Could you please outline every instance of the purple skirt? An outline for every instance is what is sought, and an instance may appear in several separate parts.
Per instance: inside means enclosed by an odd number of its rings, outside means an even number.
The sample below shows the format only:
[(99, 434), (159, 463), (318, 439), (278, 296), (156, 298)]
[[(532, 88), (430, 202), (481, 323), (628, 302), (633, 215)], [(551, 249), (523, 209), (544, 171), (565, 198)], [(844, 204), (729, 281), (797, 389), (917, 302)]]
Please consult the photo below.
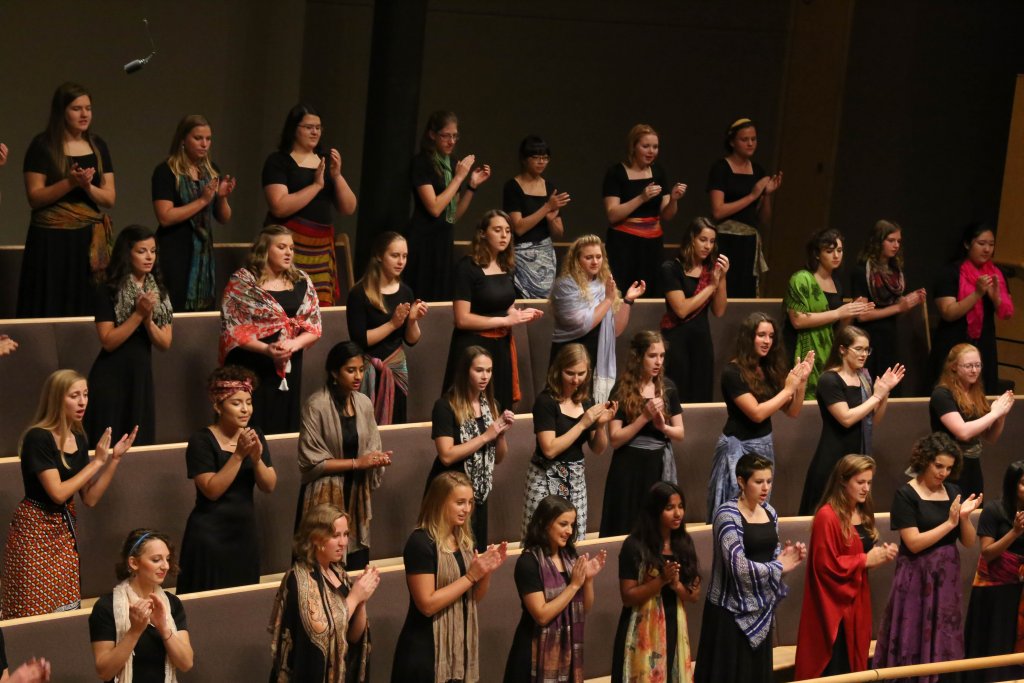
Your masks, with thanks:
[[(936, 548), (922, 555), (908, 555), (903, 550), (897, 559), (889, 600), (878, 631), (873, 666), (880, 668), (962, 659), (964, 655), (961, 602), (962, 594), (959, 553), (956, 544)], [(940, 678), (936, 675), (911, 679), (922, 683), (934, 683)]]

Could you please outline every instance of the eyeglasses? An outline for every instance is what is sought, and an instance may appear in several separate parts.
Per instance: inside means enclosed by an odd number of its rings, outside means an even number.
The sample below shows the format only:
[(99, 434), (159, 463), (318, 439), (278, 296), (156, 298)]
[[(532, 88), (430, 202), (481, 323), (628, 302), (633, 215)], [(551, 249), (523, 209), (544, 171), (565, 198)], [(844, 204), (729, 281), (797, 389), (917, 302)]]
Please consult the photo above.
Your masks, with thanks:
[(530, 155), (530, 159), (534, 161), (543, 162), (550, 162), (550, 155)]
[(849, 348), (858, 355), (862, 354), (870, 356), (873, 352), (873, 348), (869, 346), (869, 347), (858, 346), (854, 346)]
[(436, 135), (439, 139), (448, 142), (454, 142), (459, 140), (459, 135), (456, 133), (440, 133)]
[(322, 124), (299, 124), (298, 127), (306, 130), (310, 132), (319, 132), (323, 130)]
[(971, 363), (960, 364), (960, 367), (967, 370), (981, 370), (983, 366), (981, 362), (977, 362)]

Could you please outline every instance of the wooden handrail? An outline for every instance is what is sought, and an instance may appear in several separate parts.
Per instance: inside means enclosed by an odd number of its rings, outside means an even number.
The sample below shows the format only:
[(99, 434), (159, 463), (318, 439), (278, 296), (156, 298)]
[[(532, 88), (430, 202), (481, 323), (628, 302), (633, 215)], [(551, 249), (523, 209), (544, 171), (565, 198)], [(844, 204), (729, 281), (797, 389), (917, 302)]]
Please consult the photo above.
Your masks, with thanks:
[(873, 681), (890, 680), (955, 672), (987, 669), (997, 667), (1024, 666), (1024, 653), (1003, 655), (894, 667), (889, 667), (833, 676), (808, 679), (803, 683), (865, 683)]

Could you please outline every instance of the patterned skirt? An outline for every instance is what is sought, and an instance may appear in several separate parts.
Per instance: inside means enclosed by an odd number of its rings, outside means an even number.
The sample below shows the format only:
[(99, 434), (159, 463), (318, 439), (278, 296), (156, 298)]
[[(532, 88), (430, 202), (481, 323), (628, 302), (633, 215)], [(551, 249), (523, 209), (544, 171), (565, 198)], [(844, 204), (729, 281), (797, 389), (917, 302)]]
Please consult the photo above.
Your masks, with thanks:
[(341, 295), (336, 260), (334, 227), (300, 218), (292, 218), (284, 224), (293, 233), (294, 249), (294, 264), (309, 275), (314, 285), (321, 306), (333, 306), (341, 300)]
[(527, 472), (524, 495), (524, 505), (521, 532), (524, 539), (530, 521), (540, 501), (551, 494), (561, 496), (573, 504), (577, 512), (577, 540), (583, 540), (587, 532), (587, 517), (588, 509), (586, 479), (583, 461), (565, 462), (553, 462), (545, 469), (531, 462)]
[(513, 272), (513, 280), (518, 298), (537, 299), (545, 299), (549, 297), (557, 269), (555, 252), (550, 236), (536, 242), (524, 242), (515, 245), (515, 261), (516, 267)]
[(52, 512), (32, 500), (23, 499), (16, 509), (12, 519), (0, 579), (2, 590), (0, 597), (0, 619), (10, 619), (76, 609), (81, 604), (80, 565), (75, 528), (76, 515), (73, 502), (69, 501), (64, 511)]

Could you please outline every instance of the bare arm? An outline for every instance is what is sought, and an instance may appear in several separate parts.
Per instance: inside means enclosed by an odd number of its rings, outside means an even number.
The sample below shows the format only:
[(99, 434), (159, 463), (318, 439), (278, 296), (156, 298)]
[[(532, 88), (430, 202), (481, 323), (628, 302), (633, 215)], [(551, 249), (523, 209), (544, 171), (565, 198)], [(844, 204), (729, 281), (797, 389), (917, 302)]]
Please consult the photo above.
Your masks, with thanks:
[(958, 301), (953, 297), (940, 297), (935, 300), (936, 306), (943, 320), (947, 322), (952, 322), (961, 318), (976, 305), (983, 295), (976, 290), (963, 299)]
[(158, 350), (165, 351), (169, 349), (172, 343), (173, 335), (172, 324), (168, 324), (162, 327), (157, 326), (150, 317), (145, 320), (145, 328), (152, 343)]
[(293, 193), (289, 193), (287, 185), (281, 184), (272, 184), (264, 186), (264, 193), (271, 215), (277, 218), (285, 218), (298, 212), (308, 205), (323, 188), (322, 170), (317, 181)]
[(759, 197), (752, 193), (731, 202), (726, 203), (724, 200), (724, 191), (712, 189), (709, 194), (713, 219), (718, 223), (741, 211), (750, 205), (758, 201)]
[(194, 480), (197, 489), (207, 498), (213, 501), (217, 500), (224, 494), (234, 481), (246, 456), (238, 448), (217, 472), (207, 472), (197, 475)]
[(452, 604), (470, 590), (474, 588), (474, 583), (464, 575), (452, 583), (438, 589), (434, 589), (436, 578), (434, 574), (408, 574), (407, 579), (407, 584), (414, 603), (419, 611), (427, 617), (431, 617)]

